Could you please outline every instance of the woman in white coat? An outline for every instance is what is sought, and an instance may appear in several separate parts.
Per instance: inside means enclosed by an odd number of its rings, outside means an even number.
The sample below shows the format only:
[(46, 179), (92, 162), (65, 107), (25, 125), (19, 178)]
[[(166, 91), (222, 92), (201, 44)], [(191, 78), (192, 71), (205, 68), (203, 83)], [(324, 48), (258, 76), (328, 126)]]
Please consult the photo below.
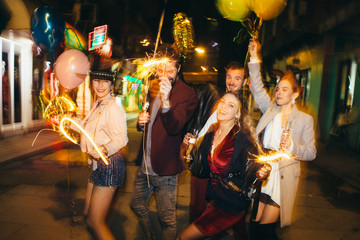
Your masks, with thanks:
[(266, 149), (289, 152), (293, 157), (291, 160), (281, 159), (276, 162), (272, 162), (272, 171), (268, 180), (263, 182), (258, 209), (255, 221), (250, 222), (250, 235), (251, 239), (277, 239), (275, 228), (277, 222), (280, 218), (280, 227), (290, 225), (292, 213), (296, 195), (300, 173), (300, 160), (305, 161), (310, 161), (315, 159), (316, 155), (314, 127), (314, 122), (311, 116), (298, 110), (295, 105), (295, 101), (299, 96), (301, 91), (301, 87), (291, 72), (287, 72), (276, 85), (274, 100), (272, 100), (266, 91), (262, 81), (260, 68), (261, 60), (261, 44), (256, 40), (252, 40), (249, 45), (250, 61), (248, 65), (249, 69), (251, 85), (250, 89), (256, 102), (259, 106), (263, 114), (256, 128), (256, 133)]

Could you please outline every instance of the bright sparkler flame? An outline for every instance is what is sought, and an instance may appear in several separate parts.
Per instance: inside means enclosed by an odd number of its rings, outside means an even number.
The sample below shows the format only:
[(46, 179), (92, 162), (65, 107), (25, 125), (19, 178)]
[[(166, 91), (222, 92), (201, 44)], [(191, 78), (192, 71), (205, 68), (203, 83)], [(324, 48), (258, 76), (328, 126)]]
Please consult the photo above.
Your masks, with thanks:
[[(172, 61), (170, 58), (165, 57), (163, 58), (150, 58), (138, 59), (133, 62), (137, 64), (137, 69), (134, 75), (135, 78), (142, 79), (145, 86), (149, 85), (148, 79), (149, 80), (151, 76), (155, 74), (156, 70), (156, 69), (159, 65), (166, 64)], [(147, 93), (145, 89), (145, 91), (145, 96)]]
[(266, 162), (275, 161), (277, 159), (282, 158), (291, 159), (292, 157), (288, 154), (284, 152), (278, 152), (270, 155), (266, 155), (260, 156), (258, 157), (258, 161), (262, 162)]
[(91, 143), (99, 154), (104, 163), (107, 165), (109, 164), (106, 157), (98, 147), (96, 144), (86, 131), (77, 123), (72, 119), (64, 116), (60, 122), (59, 128), (60, 130), (64, 135), (67, 138), (72, 142), (76, 144), (78, 143), (68, 134), (64, 128), (64, 123), (65, 121), (69, 121), (75, 125), (90, 141)]
[[(51, 116), (62, 115), (66, 113), (67, 112), (72, 112), (76, 111), (76, 107), (75, 103), (66, 96), (57, 96), (49, 100), (46, 98), (45, 100), (50, 101), (49, 102), (45, 109), (43, 113), (43, 118), (50, 118)], [(44, 96), (45, 96), (45, 94), (41, 94)]]
[(170, 61), (169, 59), (165, 57), (166, 58), (154, 60), (149, 60), (145, 61), (145, 64), (144, 62), (143, 67), (151, 67), (155, 65), (164, 64), (168, 63)]

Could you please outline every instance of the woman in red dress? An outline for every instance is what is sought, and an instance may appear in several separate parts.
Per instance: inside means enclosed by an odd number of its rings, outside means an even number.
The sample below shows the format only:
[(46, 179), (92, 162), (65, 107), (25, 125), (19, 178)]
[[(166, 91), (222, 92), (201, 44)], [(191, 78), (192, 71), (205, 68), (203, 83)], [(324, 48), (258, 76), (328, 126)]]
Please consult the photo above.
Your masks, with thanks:
[[(267, 177), (270, 171), (268, 167), (257, 163), (250, 159), (252, 155), (256, 155), (257, 151), (255, 146), (256, 144), (249, 118), (245, 111), (245, 109), (241, 108), (241, 103), (237, 93), (227, 92), (220, 100), (217, 110), (217, 124), (213, 126), (213, 130), (205, 135), (198, 150), (196, 158), (201, 161), (202, 167), (209, 177), (209, 182), (207, 190), (207, 198), (209, 203), (204, 213), (184, 230), (180, 235), (178, 239), (200, 239), (206, 237), (214, 236), (231, 227), (244, 218), (250, 205), (249, 190), (252, 183), (256, 178), (262, 179)], [(197, 174), (193, 169), (192, 174)]]

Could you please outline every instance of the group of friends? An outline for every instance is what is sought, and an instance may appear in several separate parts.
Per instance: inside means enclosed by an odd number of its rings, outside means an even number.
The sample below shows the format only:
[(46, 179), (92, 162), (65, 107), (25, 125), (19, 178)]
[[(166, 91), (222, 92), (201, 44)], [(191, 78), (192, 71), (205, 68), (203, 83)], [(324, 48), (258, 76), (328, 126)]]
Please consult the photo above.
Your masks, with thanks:
[[(242, 102), (241, 89), (245, 83), (243, 66), (233, 61), (227, 68), (226, 77), (226, 91), (214, 104), (212, 114), (198, 131), (196, 144), (193, 150), (194, 159), (206, 170), (208, 176), (200, 178), (193, 174), (191, 178), (190, 224), (177, 235), (176, 210), (178, 175), (185, 169), (184, 160), (181, 156), (181, 146), (187, 146), (193, 134), (187, 133), (184, 138), (184, 129), (189, 120), (200, 113), (202, 103), (207, 101), (183, 80), (180, 58), (174, 46), (165, 44), (159, 48), (155, 56), (171, 60), (158, 66), (148, 96), (149, 108), (139, 114), (137, 124), (138, 130), (144, 132), (143, 143), (138, 157), (140, 166), (136, 175), (130, 207), (138, 218), (141, 227), (147, 239), (156, 239), (155, 230), (156, 223), (148, 207), (149, 198), (155, 193), (157, 212), (162, 230), (162, 239), (201, 239), (215, 236), (232, 227), (235, 239), (277, 239), (275, 228), (279, 220), (281, 227), (289, 225), (296, 195), (300, 172), (300, 161), (310, 161), (316, 157), (314, 122), (311, 116), (297, 109), (295, 101), (300, 95), (301, 87), (291, 72), (285, 73), (276, 85), (274, 96), (269, 96), (264, 87), (261, 72), (261, 44), (253, 39), (249, 44), (250, 60), (248, 64), (250, 83), (250, 90), (263, 115), (255, 128), (248, 113), (246, 105)], [(128, 143), (126, 120), (126, 114), (122, 106), (116, 103), (115, 97), (111, 93), (114, 78), (113, 74), (101, 70), (97, 71), (90, 72), (93, 90), (97, 99), (89, 113), (80, 122), (109, 161), (108, 165), (100, 160), (100, 156), (89, 140), (81, 134), (81, 150), (86, 152), (91, 169), (86, 195), (84, 213), (88, 225), (98, 239), (115, 239), (106, 223), (106, 218), (117, 188), (123, 186), (125, 181), (125, 165), (123, 157), (123, 149)], [(283, 151), (291, 154), (292, 159), (282, 159), (264, 164), (255, 161), (254, 157), (260, 153), (264, 151)], [(261, 181), (262, 186), (254, 216), (247, 227), (245, 217), (254, 200), (250, 194), (254, 181)]]

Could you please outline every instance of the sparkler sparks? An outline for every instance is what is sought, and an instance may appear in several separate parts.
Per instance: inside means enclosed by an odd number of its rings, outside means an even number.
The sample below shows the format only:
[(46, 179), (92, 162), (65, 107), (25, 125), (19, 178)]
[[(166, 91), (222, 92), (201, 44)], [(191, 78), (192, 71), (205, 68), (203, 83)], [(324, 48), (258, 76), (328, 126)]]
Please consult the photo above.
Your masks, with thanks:
[(96, 150), (105, 164), (107, 165), (109, 164), (106, 157), (99, 148), (93, 140), (85, 130), (77, 123), (72, 119), (64, 116), (60, 122), (59, 128), (62, 134), (72, 142), (76, 144), (77, 144), (76, 140), (73, 139), (66, 131), (64, 127), (65, 122), (68, 121), (75, 125), (89, 140)]
[(149, 67), (156, 66), (160, 64), (165, 64), (169, 62), (170, 61), (169, 59), (165, 57), (166, 58), (151, 60), (144, 61), (146, 62), (143, 65), (143, 67)]
[(44, 108), (43, 117), (46, 119), (50, 119), (50, 118), (55, 116), (62, 115), (76, 111), (76, 105), (68, 96), (64, 95), (65, 96), (57, 96), (52, 98), (49, 102), (45, 109)]
[(268, 155), (264, 155), (258, 156), (257, 161), (262, 162), (270, 162), (277, 161), (275, 160), (282, 158), (289, 159), (293, 158), (290, 155), (284, 152), (276, 152)]

